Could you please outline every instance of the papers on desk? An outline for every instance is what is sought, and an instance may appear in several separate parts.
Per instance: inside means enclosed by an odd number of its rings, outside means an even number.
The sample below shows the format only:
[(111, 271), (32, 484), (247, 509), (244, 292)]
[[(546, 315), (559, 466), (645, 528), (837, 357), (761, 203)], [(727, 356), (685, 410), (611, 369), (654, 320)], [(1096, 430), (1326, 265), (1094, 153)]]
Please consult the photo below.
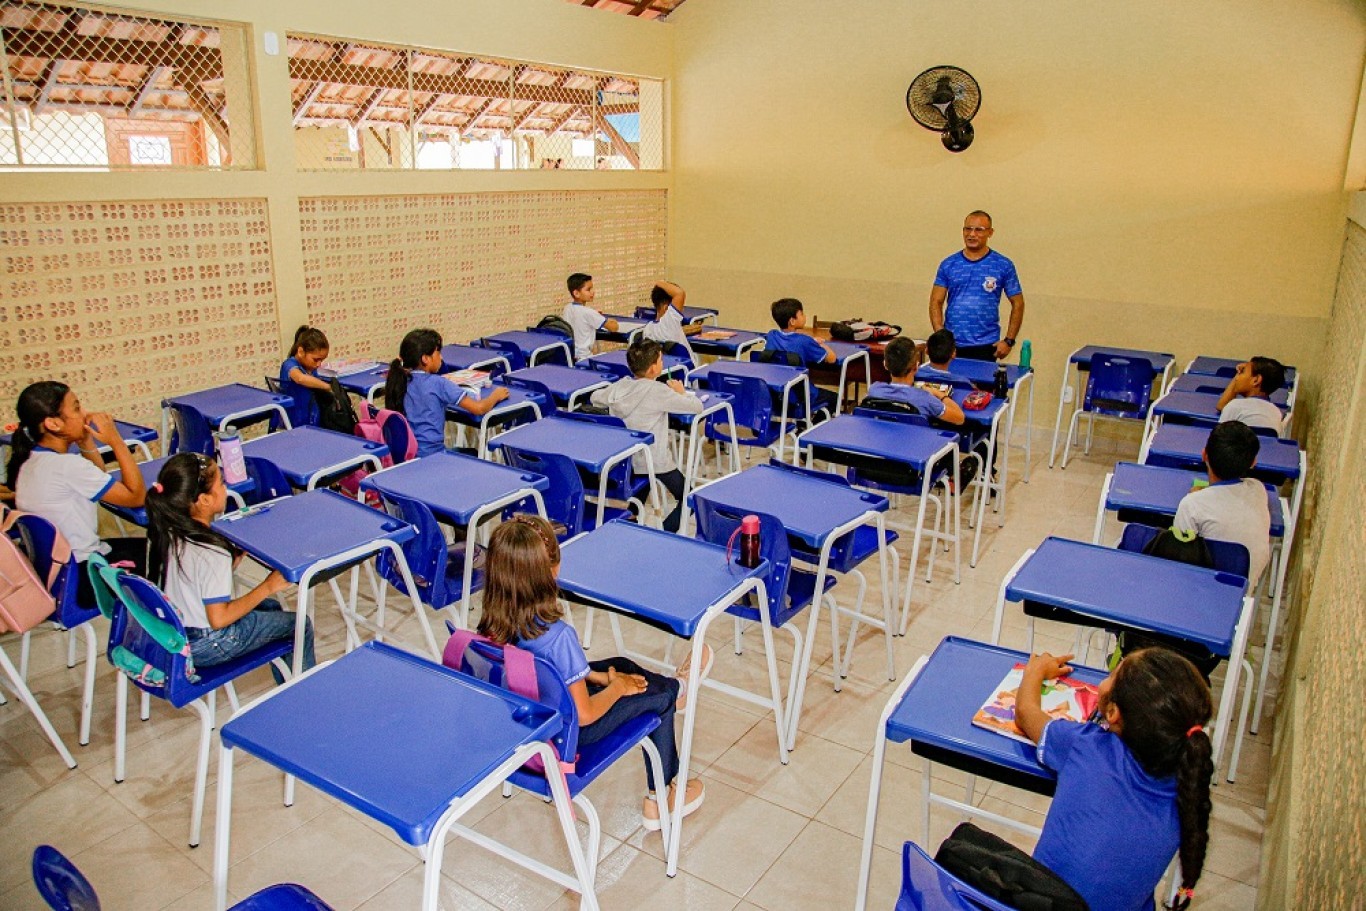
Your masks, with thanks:
[[(1025, 667), (1024, 663), (1017, 663), (994, 690), (992, 694), (972, 718), (972, 724), (1027, 744), (1033, 744), (1015, 724), (1015, 703)], [(1097, 687), (1068, 676), (1044, 682), (1041, 705), (1044, 712), (1053, 718), (1084, 722), (1096, 711), (1099, 698)]]
[(325, 365), (318, 368), (318, 376), (326, 378), (338, 378), (368, 371), (381, 366), (378, 362), (368, 359), (340, 359), (329, 362)]
[(915, 381), (914, 386), (926, 391), (944, 393), (952, 393), (952, 386), (946, 383), (940, 383), (924, 381)]
[(734, 337), (736, 333), (732, 331), (720, 330), (708, 330), (697, 334), (696, 338), (709, 341), (715, 341), (726, 340)]
[(462, 369), (445, 374), (446, 379), (467, 389), (474, 390), (482, 389), (491, 385), (491, 374), (486, 371), (471, 369)]

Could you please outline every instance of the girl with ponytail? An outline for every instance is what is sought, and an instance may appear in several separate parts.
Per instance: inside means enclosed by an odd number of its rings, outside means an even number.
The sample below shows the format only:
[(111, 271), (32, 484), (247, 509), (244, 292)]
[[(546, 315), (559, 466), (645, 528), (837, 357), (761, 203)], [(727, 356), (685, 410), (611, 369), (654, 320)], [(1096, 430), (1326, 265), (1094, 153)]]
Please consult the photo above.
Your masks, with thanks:
[[(141, 538), (100, 538), (98, 531), (98, 502), (133, 508), (143, 506), (145, 487), (140, 469), (109, 414), (85, 412), (77, 395), (63, 382), (41, 381), (24, 388), (16, 403), (18, 426), (12, 436), (12, 450), (5, 478), (15, 491), (17, 509), (35, 514), (52, 523), (64, 536), (78, 562), (83, 564), (92, 553), (101, 553), (111, 562), (130, 562), (139, 573), (146, 564), (146, 540)], [(93, 607), (95, 599), (87, 573), (82, 566), (79, 576), (78, 603)], [(109, 447), (118, 463), (121, 480), (106, 472), (103, 456), (97, 451), (101, 443)]]
[(423, 328), (410, 331), (402, 340), (398, 358), (391, 362), (385, 383), (385, 408), (405, 415), (412, 429), (417, 445), (417, 455), (421, 457), (444, 450), (446, 409), (457, 406), (474, 415), (483, 415), (508, 396), (507, 387), (493, 386), (480, 398), (468, 393), (461, 387), (441, 377), (443, 339), (436, 330)]
[[(206, 456), (188, 451), (169, 458), (146, 497), (150, 551), (148, 577), (159, 584), (183, 622), (195, 664), (203, 667), (228, 662), (272, 641), (293, 639), (296, 626), (295, 615), (283, 611), (279, 602), (270, 597), (289, 585), (277, 570), (244, 595), (234, 598), (233, 569), (242, 557), (209, 525), (226, 507), (227, 491), (216, 463)], [(314, 666), (312, 621), (306, 621), (303, 669)], [(272, 666), (277, 683), (283, 678)]]
[(1100, 686), (1099, 724), (1052, 719), (1042, 711), (1040, 694), (1044, 681), (1068, 674), (1071, 655), (1056, 657), (1046, 654), (1032, 656), (1024, 673), (1016, 708), (1016, 723), (1037, 745), (1038, 761), (1057, 773), (1057, 788), (1033, 856), (1069, 883), (1093, 908), (1140, 911), (1154, 908), (1154, 891), (1174, 853), (1180, 860), (1180, 885), (1170, 909), (1181, 911), (1188, 908), (1205, 861), (1211, 805), (1212, 745), (1205, 728), (1214, 710), (1209, 688), (1197, 668), (1185, 658), (1161, 647), (1129, 653)]
[(329, 402), (332, 398), (332, 391), (329, 383), (319, 378), (318, 369), (327, 359), (330, 349), (329, 341), (321, 330), (304, 324), (297, 329), (290, 350), (290, 356), (282, 362), (279, 373), (280, 391), (294, 399), (294, 406), (289, 410), (292, 426), (319, 424), (319, 406), (315, 398), (321, 394)]

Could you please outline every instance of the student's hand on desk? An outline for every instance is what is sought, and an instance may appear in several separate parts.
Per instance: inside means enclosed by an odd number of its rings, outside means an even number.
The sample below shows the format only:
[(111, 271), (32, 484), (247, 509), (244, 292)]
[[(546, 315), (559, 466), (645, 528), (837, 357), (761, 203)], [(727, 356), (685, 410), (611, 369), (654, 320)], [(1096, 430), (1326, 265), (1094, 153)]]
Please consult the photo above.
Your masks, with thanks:
[(666, 383), (670, 389), (677, 393), (682, 394), (686, 393), (686, 388), (682, 382), (676, 379), (669, 379)]
[(1054, 656), (1045, 652), (1031, 657), (1026, 667), (1025, 674), (1036, 673), (1046, 680), (1061, 677), (1071, 673), (1072, 669), (1067, 663), (1075, 656), (1070, 654), (1061, 656)]
[(619, 674), (614, 668), (608, 668), (608, 688), (616, 689), (619, 694), (626, 696), (643, 693), (647, 687), (646, 679), (642, 675), (628, 674)]
[(508, 387), (498, 386), (493, 389), (489, 396), (492, 402), (500, 402), (507, 398), (510, 394)]

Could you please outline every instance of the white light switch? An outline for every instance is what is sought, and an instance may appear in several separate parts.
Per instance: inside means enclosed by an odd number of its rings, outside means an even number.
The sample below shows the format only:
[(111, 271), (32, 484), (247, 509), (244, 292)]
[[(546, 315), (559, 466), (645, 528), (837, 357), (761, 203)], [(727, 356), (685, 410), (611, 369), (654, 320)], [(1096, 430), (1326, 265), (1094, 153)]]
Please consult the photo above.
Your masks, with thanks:
[(264, 33), (263, 40), (265, 54), (273, 56), (278, 55), (280, 51), (279, 38), (277, 33), (268, 31)]

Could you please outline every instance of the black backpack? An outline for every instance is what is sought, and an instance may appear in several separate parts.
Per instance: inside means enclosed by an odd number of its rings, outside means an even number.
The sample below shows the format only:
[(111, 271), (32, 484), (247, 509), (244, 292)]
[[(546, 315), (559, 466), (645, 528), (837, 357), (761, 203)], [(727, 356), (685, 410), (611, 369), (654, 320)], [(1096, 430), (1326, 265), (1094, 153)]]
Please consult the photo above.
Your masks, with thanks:
[(536, 330), (543, 330), (553, 332), (564, 336), (573, 339), (573, 328), (567, 321), (560, 316), (552, 314), (542, 317), (536, 325)]
[[(1124, 628), (1117, 635), (1118, 652), (1121, 656), (1146, 648), (1160, 647), (1176, 652), (1192, 662), (1208, 683), (1211, 674), (1222, 660), (1207, 649), (1177, 638), (1157, 633)], [(1216, 568), (1214, 558), (1204, 538), (1194, 533), (1180, 532), (1173, 528), (1167, 528), (1158, 532), (1142, 549), (1144, 554), (1210, 569)]]
[(992, 898), (1021, 911), (1089, 911), (1089, 905), (1070, 885), (1054, 872), (1015, 846), (971, 823), (961, 823), (941, 845), (934, 859), (941, 867)]
[(331, 390), (312, 390), (319, 410), (319, 427), (350, 435), (354, 435), (358, 420), (350, 397), (340, 385), (336, 377), (330, 378)]

